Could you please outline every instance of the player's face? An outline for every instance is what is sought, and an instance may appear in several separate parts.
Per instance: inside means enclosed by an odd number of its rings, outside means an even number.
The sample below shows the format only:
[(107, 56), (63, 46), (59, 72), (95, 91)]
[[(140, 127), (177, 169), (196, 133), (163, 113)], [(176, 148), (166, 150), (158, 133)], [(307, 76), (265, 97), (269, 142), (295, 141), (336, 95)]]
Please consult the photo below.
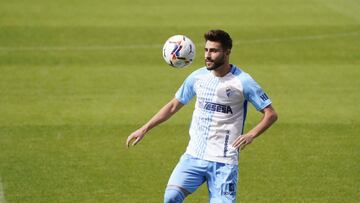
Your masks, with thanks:
[(223, 49), (220, 43), (221, 42), (206, 41), (205, 48), (205, 64), (208, 70), (214, 70), (218, 68), (223, 65), (224, 65), (227, 55)]

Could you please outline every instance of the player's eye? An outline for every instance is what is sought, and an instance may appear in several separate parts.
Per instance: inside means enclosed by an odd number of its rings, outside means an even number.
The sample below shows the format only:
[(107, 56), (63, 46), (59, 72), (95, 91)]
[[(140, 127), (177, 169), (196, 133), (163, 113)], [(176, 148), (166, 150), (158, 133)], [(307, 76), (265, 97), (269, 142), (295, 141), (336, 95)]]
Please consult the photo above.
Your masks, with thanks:
[(212, 48), (208, 49), (208, 48), (203, 49), (206, 51), (204, 52), (208, 52), (215, 53), (220, 52), (220, 49)]

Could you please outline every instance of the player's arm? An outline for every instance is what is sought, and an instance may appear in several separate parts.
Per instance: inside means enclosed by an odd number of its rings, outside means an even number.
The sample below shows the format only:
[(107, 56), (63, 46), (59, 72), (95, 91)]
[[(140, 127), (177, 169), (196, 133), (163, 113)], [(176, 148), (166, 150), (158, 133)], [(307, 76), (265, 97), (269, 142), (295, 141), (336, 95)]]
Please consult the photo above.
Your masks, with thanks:
[(135, 145), (145, 136), (146, 133), (156, 126), (167, 120), (174, 114), (182, 107), (185, 106), (175, 98), (174, 97), (171, 101), (164, 106), (144, 125), (129, 135), (126, 141), (126, 145), (128, 148), (131, 143), (133, 147)]
[(261, 134), (267, 129), (276, 121), (278, 117), (276, 112), (272, 105), (270, 105), (260, 111), (263, 115), (262, 119), (260, 121), (255, 127), (245, 134), (244, 134), (236, 139), (233, 144), (233, 147), (236, 148), (244, 149), (246, 145), (250, 144), (253, 140), (255, 138)]

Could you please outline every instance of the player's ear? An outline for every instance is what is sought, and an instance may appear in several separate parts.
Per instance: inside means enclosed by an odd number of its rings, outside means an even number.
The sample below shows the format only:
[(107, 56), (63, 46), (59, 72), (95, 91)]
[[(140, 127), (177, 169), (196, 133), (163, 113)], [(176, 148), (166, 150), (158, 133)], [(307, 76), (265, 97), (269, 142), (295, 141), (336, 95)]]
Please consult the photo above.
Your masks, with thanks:
[(228, 55), (229, 56), (231, 52), (231, 49), (227, 49), (226, 53), (225, 51), (226, 55)]

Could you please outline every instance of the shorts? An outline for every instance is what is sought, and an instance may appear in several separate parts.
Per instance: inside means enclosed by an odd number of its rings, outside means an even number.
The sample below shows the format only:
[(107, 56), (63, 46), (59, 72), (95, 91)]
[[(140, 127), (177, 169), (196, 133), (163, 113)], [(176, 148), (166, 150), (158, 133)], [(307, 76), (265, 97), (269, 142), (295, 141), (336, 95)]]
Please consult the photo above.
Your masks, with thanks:
[(180, 187), (185, 196), (192, 193), (200, 186), (205, 182), (207, 182), (208, 189), (209, 193), (209, 198), (211, 203), (220, 202), (235, 202), (236, 198), (237, 185), (238, 177), (238, 165), (227, 164), (216, 162), (203, 160), (192, 156), (187, 154), (183, 154), (179, 162), (173, 171), (168, 183), (168, 188), (173, 187)]

